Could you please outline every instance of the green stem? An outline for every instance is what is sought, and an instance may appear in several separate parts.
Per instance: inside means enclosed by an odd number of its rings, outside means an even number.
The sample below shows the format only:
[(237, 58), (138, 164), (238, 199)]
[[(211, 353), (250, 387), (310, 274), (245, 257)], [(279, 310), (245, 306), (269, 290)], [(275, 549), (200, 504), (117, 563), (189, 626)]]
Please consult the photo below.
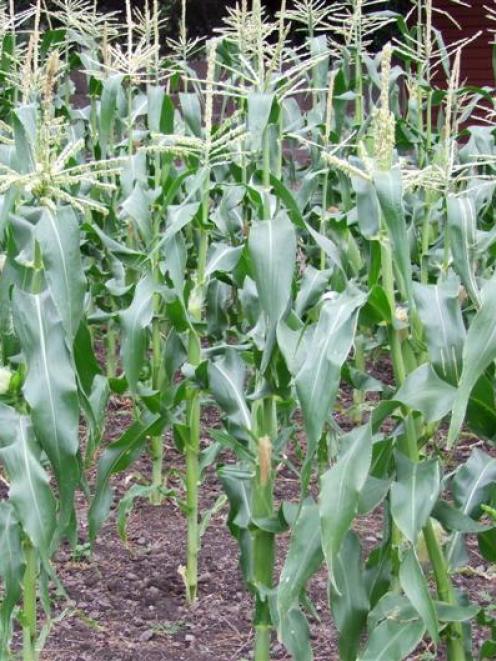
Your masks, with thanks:
[(129, 82), (127, 98), (128, 98), (128, 155), (131, 157), (133, 153), (133, 128), (132, 126), (133, 122), (132, 118), (133, 108), (133, 90), (132, 81), (130, 80)]
[(423, 93), (420, 87), (420, 82), (416, 90), (417, 96), (417, 126), (418, 134), (420, 138), (419, 143), (419, 152), (418, 157), (419, 167), (423, 166), (425, 161), (424, 154), (424, 148), (421, 137), (424, 135), (423, 107)]
[[(187, 602), (191, 604), (195, 602), (197, 597), (199, 537), (198, 519), (199, 511), (198, 498), (199, 476), (200, 472), (199, 467), (200, 433), (201, 410), (200, 395), (197, 389), (191, 388), (188, 394), (186, 415), (189, 432), (186, 448), (186, 496), (187, 518), (187, 554), (186, 577), (186, 592)], [(190, 332), (188, 357), (191, 365), (199, 365), (201, 348), (199, 339), (194, 330)]]
[[(270, 650), (272, 627), (269, 603), (267, 597), (264, 593), (272, 588), (275, 559), (275, 534), (257, 527), (253, 533), (253, 558), (254, 576), (256, 591), (255, 616), (255, 661), (270, 661)], [(274, 398), (268, 397), (263, 403), (261, 431), (262, 435), (259, 439), (259, 460), (253, 486), (252, 506), (254, 519), (271, 519), (274, 513), (273, 496), (273, 477), (271, 463), (272, 438), (277, 430), (277, 424)]]
[[(365, 372), (365, 362), (364, 339), (361, 335), (357, 335), (355, 341), (355, 367), (360, 372)], [(356, 410), (353, 417), (354, 424), (362, 425), (362, 412), (361, 408), (364, 402), (364, 393), (358, 389), (354, 389), (353, 394), (353, 399)]]
[(109, 319), (107, 324), (106, 339), (107, 352), (106, 361), (107, 376), (110, 380), (116, 377), (117, 370), (116, 361), (117, 345), (116, 334), (113, 320)]
[[(98, 133), (97, 105), (96, 98), (93, 93), (90, 97), (90, 142), (93, 155), (96, 157), (96, 147), (98, 139), (97, 133)], [(88, 77), (88, 81), (90, 80)]]
[(355, 56), (355, 124), (361, 127), (364, 121), (363, 100), (363, 89), (362, 66), (361, 55), (360, 50), (357, 45)]
[(283, 145), (284, 141), (283, 132), (283, 118), (281, 109), (279, 109), (277, 125), (278, 131), (277, 150), (277, 160), (276, 164), (275, 175), (278, 180), (282, 180), (283, 166)]
[(36, 661), (36, 648), (35, 650), (37, 621), (36, 613), (37, 597), (36, 593), (37, 571), (38, 573), (36, 551), (29, 541), (24, 546), (24, 551), (26, 567), (23, 582), (23, 661)]
[(68, 66), (67, 75), (65, 81), (65, 85), (64, 96), (66, 109), (69, 110), (70, 106), (70, 87), (71, 77), (70, 79), (71, 72), (69, 63), (70, 63), (69, 45), (69, 41), (66, 39), (65, 48), (65, 62)]
[[(327, 204), (329, 177), (327, 169), (323, 176), (322, 197), (322, 209), (320, 223), (320, 233), (325, 236), (326, 224)], [(326, 255), (325, 251), (321, 248), (320, 255), (320, 269), (324, 270), (326, 266)]]
[[(441, 547), (435, 534), (431, 519), (429, 520), (423, 530), (424, 539), (434, 573), (438, 595), (441, 601), (454, 605), (458, 604), (453, 586), (449, 576), (449, 570)], [(463, 631), (461, 623), (458, 622), (450, 624), (447, 644), (449, 661), (466, 661), (466, 657), (463, 642)]]
[(255, 650), (254, 655), (255, 661), (270, 661), (270, 655), (271, 635), (272, 627), (261, 624), (255, 626)]
[(422, 224), (421, 239), (421, 280), (422, 284), (427, 284), (428, 280), (428, 269), (427, 260), (429, 251), (431, 224), (431, 196), (428, 191), (426, 194), (426, 208)]
[[(15, 53), (17, 52), (17, 44), (16, 31), (14, 22), (12, 22), (11, 34), (12, 38), (12, 52)], [(14, 84), (13, 88), (14, 92), (13, 93), (14, 97), (13, 99), (14, 103), (14, 107), (17, 107), (18, 100), (19, 94), (19, 86)], [(13, 57), (11, 61), (12, 68), (13, 72), (13, 80), (16, 80), (17, 76), (17, 58)], [(15, 18), (11, 16), (10, 19)]]
[[(426, 152), (428, 156), (431, 150), (432, 144), (432, 90), (429, 90), (427, 93), (426, 121)], [(429, 76), (430, 79), (430, 73)]]
[(271, 162), (270, 155), (270, 141), (269, 126), (267, 126), (264, 132), (263, 139), (263, 180), (264, 194), (263, 209), (264, 219), (266, 220), (270, 219), (270, 207), (269, 196), (271, 188), (270, 177)]
[(160, 490), (163, 485), (163, 468), (164, 448), (163, 437), (161, 436), (151, 437), (150, 443), (152, 466), (152, 483), (153, 490), (150, 496), (150, 501), (152, 505), (160, 505), (163, 501), (163, 495)]
[[(154, 302), (155, 314), (152, 325), (152, 385), (155, 390), (159, 390), (161, 386), (162, 348), (161, 327), (161, 304), (159, 295), (155, 295)], [(154, 505), (160, 505), (163, 501), (163, 495), (160, 490), (163, 485), (163, 468), (164, 446), (164, 440), (162, 435), (152, 438), (150, 443), (152, 466), (152, 485), (154, 488), (150, 496), (150, 502)]]
[(448, 222), (447, 217), (445, 217), (445, 224), (444, 235), (445, 233), (444, 242), (443, 266), (442, 268), (443, 272), (443, 276), (446, 277), (448, 272), (451, 252), (450, 247), (450, 234)]
[[(190, 387), (187, 398), (186, 410), (187, 424), (189, 428), (188, 441), (186, 445), (186, 490), (187, 512), (187, 555), (186, 578), (187, 601), (191, 604), (195, 602), (197, 597), (198, 571), (199, 536), (198, 520), (199, 516), (199, 486), (200, 472), (199, 463), (200, 441), (201, 409), (200, 393), (195, 387)], [(200, 229), (197, 270), (196, 276), (197, 298), (195, 302), (195, 309), (191, 311), (194, 321), (201, 322), (203, 315), (203, 306), (206, 264), (208, 248), (208, 235), (206, 226), (208, 222), (209, 206), (209, 180), (206, 176), (206, 184), (202, 194), (202, 216)], [(189, 332), (188, 361), (194, 368), (201, 363), (201, 338), (193, 328)]]
[(160, 387), (160, 380), (162, 356), (162, 340), (160, 318), (161, 312), (160, 295), (155, 295), (154, 300), (155, 315), (153, 320), (152, 329), (152, 382), (155, 389)]

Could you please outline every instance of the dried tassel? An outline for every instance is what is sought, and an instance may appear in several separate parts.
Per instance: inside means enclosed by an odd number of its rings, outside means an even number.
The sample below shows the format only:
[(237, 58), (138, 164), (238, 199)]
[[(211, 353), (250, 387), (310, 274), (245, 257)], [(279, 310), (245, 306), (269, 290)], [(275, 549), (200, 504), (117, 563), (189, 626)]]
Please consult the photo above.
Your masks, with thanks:
[(272, 445), (271, 440), (268, 436), (264, 436), (258, 439), (258, 454), (259, 472), (260, 486), (264, 487), (268, 485), (271, 477), (272, 467)]

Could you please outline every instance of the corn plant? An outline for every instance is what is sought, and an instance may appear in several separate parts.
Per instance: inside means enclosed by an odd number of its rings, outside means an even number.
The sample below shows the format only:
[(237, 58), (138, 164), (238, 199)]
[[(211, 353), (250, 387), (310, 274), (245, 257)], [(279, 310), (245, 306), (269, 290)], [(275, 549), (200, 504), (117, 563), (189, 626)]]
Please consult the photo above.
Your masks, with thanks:
[[(446, 46), (435, 24), (436, 0), (414, 0), (406, 17), (390, 11), (386, 2), (351, 0), (332, 4), (299, 0), (270, 17), (260, 0), (240, 0), (206, 44), (187, 38), (187, 2), (181, 2), (178, 30), (161, 49), (163, 30), (174, 22), (154, 0), (138, 11), (126, 1), (123, 22), (84, 0), (58, 0), (18, 13), (12, 3), (0, 7), (0, 460), (0, 658), (9, 659), (20, 646), (25, 661), (36, 659), (52, 627), (50, 585), (60, 588), (52, 558), (64, 539), (74, 546), (81, 535), (74, 498), (79, 489), (89, 501), (89, 541), (94, 542), (112, 507), (112, 477), (130, 468), (139, 455), (148, 451), (151, 478), (133, 483), (118, 506), (118, 532), (126, 538), (126, 520), (137, 497), (159, 507), (167, 497), (177, 500), (186, 518), (185, 566), (180, 568), (189, 605), (197, 600), (202, 535), (211, 516), (228, 504), (227, 527), (239, 545), (241, 573), (253, 599), (254, 659), (268, 661), (275, 636), (296, 661), (313, 659), (311, 579), (319, 570), (327, 573), (329, 606), (338, 634), (339, 657), (345, 661), (401, 661), (417, 651), (455, 661), (489, 657), (495, 646), (493, 616), (459, 587), (458, 575), (471, 563), (466, 537), (476, 537), (483, 560), (494, 564), (496, 491), (494, 368), (496, 337), (494, 193), (495, 185), (494, 90), (465, 87), (459, 71), (471, 39)], [(129, 397), (133, 421), (116, 442), (103, 443), (109, 397)], [(164, 439), (167, 430), (185, 459), (179, 486), (170, 487)], [(207, 469), (215, 473), (225, 493), (209, 511), (201, 512), (201, 485)], [(355, 522), (366, 516), (383, 523), (376, 546), (362, 539)], [(288, 471), (298, 479), (299, 495), (288, 499), (279, 476)], [(204, 427), (205, 404), (216, 406), (222, 420), (214, 430)], [(79, 73), (86, 82), (85, 108), (76, 106), (74, 79)], [(473, 648), (472, 622), (490, 632), (480, 651)], [(473, 448), (461, 459), (456, 447), (460, 438)], [(205, 58), (204, 77), (193, 66), (197, 56)], [(390, 30), (392, 40), (378, 48), (376, 40)], [(485, 108), (484, 124), (473, 112)]]

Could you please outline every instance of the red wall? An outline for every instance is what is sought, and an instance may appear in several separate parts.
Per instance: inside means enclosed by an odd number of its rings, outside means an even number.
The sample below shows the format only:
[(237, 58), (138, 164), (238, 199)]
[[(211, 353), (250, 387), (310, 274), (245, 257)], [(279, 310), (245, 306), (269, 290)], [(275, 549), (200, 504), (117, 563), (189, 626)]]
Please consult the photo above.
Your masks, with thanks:
[[(468, 37), (476, 34), (479, 30), (483, 30), (483, 34), (463, 50), (462, 65), (462, 77), (469, 84), (480, 86), (495, 84), (492, 68), (492, 48), (489, 42), (494, 38), (487, 31), (488, 27), (496, 28), (496, 23), (487, 19), (484, 5), (491, 5), (494, 0), (472, 0), (470, 8), (454, 4), (448, 0), (434, 0), (435, 7), (448, 11), (461, 26), (462, 30), (457, 29), (445, 16), (436, 13), (434, 23), (437, 28), (441, 29), (446, 43), (451, 43), (463, 37)], [(496, 1), (493, 6), (496, 8)]]

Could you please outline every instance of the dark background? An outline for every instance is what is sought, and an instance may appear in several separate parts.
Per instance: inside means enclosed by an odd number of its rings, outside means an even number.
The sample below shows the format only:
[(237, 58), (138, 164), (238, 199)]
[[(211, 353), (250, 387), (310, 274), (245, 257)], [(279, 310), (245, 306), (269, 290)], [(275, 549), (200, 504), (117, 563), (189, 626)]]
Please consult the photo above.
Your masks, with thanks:
[[(222, 18), (227, 14), (227, 7), (235, 6), (237, 0), (187, 0), (188, 33), (190, 37), (208, 36), (214, 28), (222, 25)], [(171, 34), (177, 33), (177, 24), (180, 14), (180, 0), (162, 0), (162, 4), (171, 18), (168, 29)], [(99, 0), (99, 8), (103, 11), (115, 11), (124, 12), (125, 6), (125, 0)], [(388, 9), (400, 12), (404, 12), (410, 4), (409, 0), (389, 0)], [(261, 0), (269, 13), (273, 15), (280, 8), (281, 0)], [(35, 0), (17, 0), (16, 8), (20, 10), (34, 4)], [(143, 7), (143, 0), (134, 0), (132, 3), (133, 7)], [(288, 0), (287, 7), (291, 8), (293, 3)], [(51, 1), (46, 0), (46, 4), (50, 9)], [(328, 0), (329, 5), (333, 4), (333, 0)]]
[[(188, 31), (190, 36), (204, 36), (210, 34), (215, 27), (222, 25), (222, 18), (227, 14), (227, 7), (231, 7), (236, 5), (236, 0), (228, 0), (224, 1), (216, 0), (188, 0), (187, 6), (188, 18)], [(124, 0), (101, 0), (101, 8), (121, 10), (124, 4)], [(170, 0), (162, 3), (164, 7), (168, 8), (171, 16), (178, 16), (180, 3), (178, 0)], [(408, 0), (390, 0), (388, 8), (394, 11), (404, 11), (408, 4)], [(271, 15), (277, 12), (281, 4), (280, 0), (263, 0), (263, 4)], [(133, 6), (142, 6), (142, 2), (134, 2)], [(287, 4), (288, 8), (291, 8), (292, 4), (291, 0)], [(328, 4), (332, 4), (334, 0), (329, 0)]]
[[(484, 32), (465, 49), (462, 64), (462, 78), (474, 85), (494, 85), (494, 76), (492, 66), (493, 53), (486, 30), (488, 26), (483, 0), (474, 0), (473, 6), (454, 4), (452, 0), (437, 0), (436, 7), (442, 11), (448, 11), (455, 17), (462, 29), (460, 30), (441, 13), (436, 13), (435, 26), (442, 31), (446, 44), (452, 43), (462, 38), (471, 37), (479, 31)], [(236, 5), (236, 0), (187, 0), (187, 11), (188, 33), (190, 37), (208, 37), (216, 27), (220, 26), (228, 8)], [(181, 0), (159, 0), (169, 17), (169, 21), (165, 36), (177, 37)], [(100, 11), (117, 11), (125, 14), (125, 0), (98, 0)], [(412, 5), (411, 0), (388, 0), (387, 8), (404, 15)], [(393, 25), (375, 36), (375, 45), (378, 50), (396, 32)], [(280, 8), (281, 0), (261, 0), (269, 14), (273, 15)], [(36, 0), (16, 0), (16, 9), (20, 11), (33, 4)], [(132, 0), (133, 7), (142, 8), (145, 0)], [(54, 0), (42, 0), (50, 9)], [(289, 9), (293, 6), (293, 0), (287, 0)], [(331, 6), (336, 0), (327, 0)]]

